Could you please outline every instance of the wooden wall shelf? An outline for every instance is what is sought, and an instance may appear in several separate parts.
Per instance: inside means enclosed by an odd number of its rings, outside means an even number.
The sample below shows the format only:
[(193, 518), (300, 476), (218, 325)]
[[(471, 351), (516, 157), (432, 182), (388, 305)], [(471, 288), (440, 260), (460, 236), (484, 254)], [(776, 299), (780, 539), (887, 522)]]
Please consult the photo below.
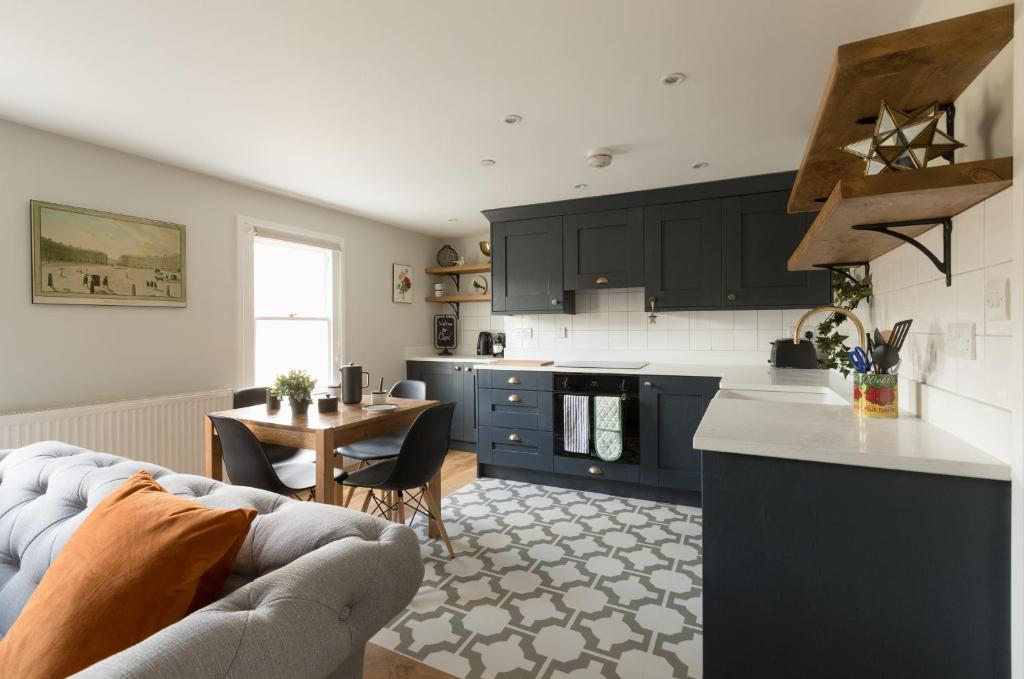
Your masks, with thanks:
[(1012, 157), (926, 168), (922, 170), (847, 177), (839, 182), (788, 262), (789, 270), (812, 270), (825, 266), (868, 262), (903, 244), (901, 240), (881, 232), (856, 230), (855, 226), (916, 221), (925, 223), (899, 228), (899, 232), (910, 237), (919, 236), (944, 220), (958, 214), (1012, 185)]
[(837, 51), (788, 206), (790, 212), (818, 211), (839, 180), (863, 174), (865, 162), (839, 149), (843, 146), (871, 134), (873, 122), (859, 122), (877, 116), (882, 99), (898, 109), (908, 110), (934, 102), (951, 104), (1013, 37), (1013, 4), (840, 46)]
[(425, 297), (426, 302), (435, 303), (452, 303), (475, 302), (491, 302), (491, 295), (459, 294), (454, 295), (435, 296)]
[(467, 264), (444, 267), (440, 266), (432, 267), (428, 267), (424, 270), (427, 274), (438, 275), (457, 275), (485, 273), (490, 272), (492, 268), (491, 263), (471, 263)]

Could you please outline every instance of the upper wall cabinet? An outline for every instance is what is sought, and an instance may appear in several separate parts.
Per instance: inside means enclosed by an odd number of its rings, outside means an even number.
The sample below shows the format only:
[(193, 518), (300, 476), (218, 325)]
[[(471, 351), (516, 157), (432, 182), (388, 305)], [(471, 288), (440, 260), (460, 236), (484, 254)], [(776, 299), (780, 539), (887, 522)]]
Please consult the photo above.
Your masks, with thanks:
[(806, 233), (811, 221), (807, 214), (788, 214), (786, 207), (790, 192), (777, 192), (728, 198), (723, 201), (723, 256), (725, 308), (782, 307), (809, 307), (831, 303), (830, 274), (825, 271), (788, 271), (787, 266), (789, 257)]
[(722, 304), (722, 260), (721, 200), (713, 199), (646, 208), (644, 212), (644, 227), (645, 307), (649, 309), (654, 298), (655, 309), (692, 308), (712, 308)]
[(563, 219), (564, 285), (567, 290), (636, 287), (644, 284), (643, 235), (643, 208), (633, 208), (569, 215)]
[(488, 210), (484, 213), (492, 224), (493, 313), (574, 313), (574, 290), (645, 287), (645, 306), (650, 311), (650, 298), (655, 298), (655, 310), (793, 308), (808, 307), (831, 302), (830, 275), (827, 271), (788, 272), (787, 259), (810, 225), (807, 215), (788, 215), (786, 203), (795, 173), (781, 173), (542, 204)]
[(562, 217), (544, 217), (497, 223), (492, 225), (492, 312), (497, 313), (574, 313), (575, 295), (563, 287), (563, 240)]

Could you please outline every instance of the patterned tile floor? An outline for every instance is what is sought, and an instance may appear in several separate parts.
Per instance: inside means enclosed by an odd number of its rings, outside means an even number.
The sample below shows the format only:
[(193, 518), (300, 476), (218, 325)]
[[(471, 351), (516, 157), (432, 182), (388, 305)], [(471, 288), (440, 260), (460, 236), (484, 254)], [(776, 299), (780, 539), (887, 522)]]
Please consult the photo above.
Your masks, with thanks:
[(448, 560), (442, 542), (426, 539), (424, 518), (416, 517), (426, 568), (424, 583), (411, 605), (374, 638), (372, 642), (459, 677), (490, 679), (587, 679), (602, 678), (643, 679), (698, 678), (702, 677), (702, 518), (700, 509), (494, 479), (479, 479), (445, 499), (443, 513), (457, 556)]

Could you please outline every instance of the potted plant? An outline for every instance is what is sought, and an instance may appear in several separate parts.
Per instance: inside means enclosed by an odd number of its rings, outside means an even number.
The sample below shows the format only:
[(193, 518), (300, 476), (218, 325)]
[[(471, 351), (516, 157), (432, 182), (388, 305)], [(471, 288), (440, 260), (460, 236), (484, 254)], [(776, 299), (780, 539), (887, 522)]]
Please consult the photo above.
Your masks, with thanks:
[(276, 411), (280, 409), (280, 396), (274, 388), (267, 389), (266, 404), (268, 412)]
[(303, 370), (293, 370), (287, 373), (277, 376), (273, 388), (279, 397), (288, 397), (294, 415), (306, 415), (311, 401), (311, 394), (316, 382), (314, 378), (307, 372)]

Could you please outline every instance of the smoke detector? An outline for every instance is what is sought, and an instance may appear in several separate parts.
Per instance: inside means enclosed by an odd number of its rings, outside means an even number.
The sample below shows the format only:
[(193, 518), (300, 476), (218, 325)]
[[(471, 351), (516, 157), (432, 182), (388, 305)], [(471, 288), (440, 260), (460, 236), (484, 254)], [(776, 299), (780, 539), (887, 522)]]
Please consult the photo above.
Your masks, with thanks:
[(613, 158), (612, 153), (609, 149), (603, 148), (597, 148), (589, 152), (587, 156), (587, 163), (589, 167), (601, 169), (609, 166), (612, 162)]

